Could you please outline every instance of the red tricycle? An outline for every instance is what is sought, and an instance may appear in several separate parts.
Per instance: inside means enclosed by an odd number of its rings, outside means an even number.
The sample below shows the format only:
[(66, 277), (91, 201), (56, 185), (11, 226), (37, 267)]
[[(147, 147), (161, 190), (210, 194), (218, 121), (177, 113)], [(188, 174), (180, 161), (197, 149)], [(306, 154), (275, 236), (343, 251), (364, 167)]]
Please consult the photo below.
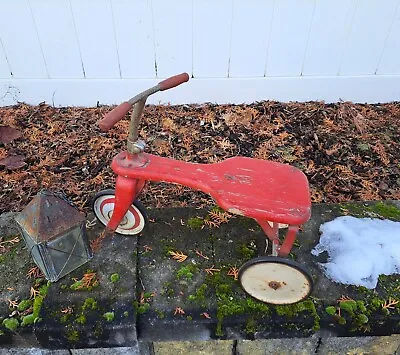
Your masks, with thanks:
[[(291, 250), (300, 226), (310, 218), (311, 204), (307, 178), (300, 170), (289, 165), (268, 161), (243, 157), (233, 157), (217, 163), (209, 164), (189, 163), (145, 153), (145, 143), (138, 139), (138, 128), (147, 97), (157, 92), (175, 87), (190, 80), (186, 72), (167, 79), (114, 108), (99, 123), (101, 130), (106, 131), (123, 118), (133, 105), (126, 150), (116, 155), (111, 164), (112, 169), (117, 175), (115, 190), (106, 190), (97, 194), (92, 202), (95, 215), (108, 231), (126, 235), (136, 235), (142, 231), (146, 222), (145, 211), (137, 199), (147, 181), (160, 181), (181, 184), (207, 193), (213, 197), (219, 206), (230, 213), (254, 219), (261, 227), (272, 244), (271, 255), (258, 257), (245, 263), (240, 269), (238, 278), (242, 287), (249, 295), (263, 302), (275, 304), (292, 304), (304, 299), (312, 292), (312, 278), (300, 264), (286, 258)], [(288, 228), (282, 243), (279, 236), (279, 227)]]

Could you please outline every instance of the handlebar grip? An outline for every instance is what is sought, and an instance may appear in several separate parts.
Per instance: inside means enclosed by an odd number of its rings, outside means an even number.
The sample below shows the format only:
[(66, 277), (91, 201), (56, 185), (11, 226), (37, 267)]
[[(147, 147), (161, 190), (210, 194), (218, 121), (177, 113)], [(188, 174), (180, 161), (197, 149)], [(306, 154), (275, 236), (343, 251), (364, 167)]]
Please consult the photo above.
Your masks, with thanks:
[(99, 126), (102, 131), (107, 131), (113, 127), (118, 121), (120, 121), (131, 108), (132, 106), (131, 104), (127, 102), (123, 102), (111, 111), (105, 115), (103, 119), (101, 119), (98, 123)]
[(173, 88), (188, 81), (189, 79), (189, 75), (186, 73), (183, 73), (176, 75), (162, 81), (158, 84), (160, 88), (161, 92), (162, 91)]

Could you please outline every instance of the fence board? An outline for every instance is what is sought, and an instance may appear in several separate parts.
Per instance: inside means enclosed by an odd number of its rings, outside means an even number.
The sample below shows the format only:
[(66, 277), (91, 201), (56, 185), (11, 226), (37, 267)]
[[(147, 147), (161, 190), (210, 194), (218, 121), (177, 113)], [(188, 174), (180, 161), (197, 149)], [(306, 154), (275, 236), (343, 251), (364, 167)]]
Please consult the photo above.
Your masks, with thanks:
[(337, 75), (340, 66), (343, 53), (350, 30), (353, 16), (357, 0), (336, 0), (334, 1), (326, 0), (317, 1), (306, 54), (302, 71), (302, 75)]
[(11, 72), (10, 72), (9, 68), (4, 51), (2, 46), (2, 42), (0, 37), (0, 78), (10, 78), (11, 76)]
[(193, 17), (193, 73), (194, 77), (227, 77), (228, 73), (231, 32), (232, 8), (233, 0), (194, 0)]
[(359, 1), (356, 9), (350, 34), (347, 44), (339, 74), (342, 75), (370, 75), (375, 74), (379, 59), (381, 55), (388, 32), (390, 28), (397, 5), (397, 0), (387, 0), (384, 2), (385, 6), (382, 6), (382, 1), (378, 0), (370, 0), (368, 1)]
[(69, 0), (50, 1), (46, 0), (35, 0), (31, 2), (32, 13), (34, 17), (48, 72), (50, 78), (83, 78), (82, 64), (77, 40)]
[(46, 68), (32, 15), (29, 4), (27, 0), (15, 0), (11, 1), (0, 1), (0, 8), (1, 19), (0, 24), (0, 35), (14, 78), (47, 78), (47, 73)]
[[(158, 77), (167, 77), (185, 71), (191, 74), (192, 70), (192, 1), (184, 0), (175, 0), (173, 7), (169, 1), (161, 0), (152, 0), (155, 38), (155, 46), (157, 66), (157, 71)], [(172, 17), (176, 20), (171, 21)]]
[(275, 2), (272, 24), (270, 44), (269, 46), (266, 67), (266, 76), (295, 76), (300, 75), (303, 63), (315, 5), (315, 1), (305, 0), (291, 1), (293, 0), (280, 0)]
[(382, 55), (380, 59), (376, 73), (379, 74), (400, 74), (400, 62), (399, 58), (400, 42), (400, 1), (398, 2), (396, 14), (386, 41)]
[(138, 0), (134, 1), (128, 0), (113, 0), (112, 4), (115, 21), (115, 28), (120, 64), (122, 78), (151, 78), (155, 77), (155, 64), (154, 41), (152, 16), (150, 0)]
[(80, 46), (82, 59), (86, 78), (120, 78), (119, 64), (116, 45), (111, 4), (109, 0), (99, 0), (95, 1), (87, 0), (71, 0), (71, 2), (78, 40)]
[(233, 7), (232, 40), (231, 44), (229, 77), (260, 77), (264, 76), (268, 45), (270, 34), (274, 0), (267, 0), (263, 1), (255, 0), (235, 0)]

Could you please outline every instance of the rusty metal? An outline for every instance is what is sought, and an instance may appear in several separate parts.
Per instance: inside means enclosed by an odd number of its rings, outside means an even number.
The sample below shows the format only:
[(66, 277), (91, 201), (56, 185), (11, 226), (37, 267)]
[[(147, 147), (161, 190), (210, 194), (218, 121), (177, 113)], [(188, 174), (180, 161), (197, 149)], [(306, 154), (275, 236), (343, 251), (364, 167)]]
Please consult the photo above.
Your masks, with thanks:
[(28, 250), (37, 266), (41, 269), (47, 280), (54, 282), (88, 261), (92, 258), (92, 254), (86, 232), (86, 218), (63, 197), (59, 194), (54, 193), (42, 190), (35, 197), (15, 219), (26, 244)]
[(277, 281), (270, 281), (268, 285), (269, 285), (269, 287), (275, 290), (276, 290), (281, 287), (281, 283)]
[(61, 233), (85, 221), (85, 217), (73, 207), (55, 194), (44, 190), (39, 192), (23, 211), (15, 218), (17, 222), (31, 237), (31, 238), (37, 242), (42, 242), (51, 240)]

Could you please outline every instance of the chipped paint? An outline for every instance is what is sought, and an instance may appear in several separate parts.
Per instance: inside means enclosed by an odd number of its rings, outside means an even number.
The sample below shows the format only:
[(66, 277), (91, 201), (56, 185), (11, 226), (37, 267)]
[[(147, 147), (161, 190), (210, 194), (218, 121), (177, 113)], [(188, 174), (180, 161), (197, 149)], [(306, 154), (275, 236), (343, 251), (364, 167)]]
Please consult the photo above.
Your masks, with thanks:
[(236, 208), (229, 208), (227, 211), (230, 213), (242, 216), (246, 215), (245, 214), (244, 212)]

